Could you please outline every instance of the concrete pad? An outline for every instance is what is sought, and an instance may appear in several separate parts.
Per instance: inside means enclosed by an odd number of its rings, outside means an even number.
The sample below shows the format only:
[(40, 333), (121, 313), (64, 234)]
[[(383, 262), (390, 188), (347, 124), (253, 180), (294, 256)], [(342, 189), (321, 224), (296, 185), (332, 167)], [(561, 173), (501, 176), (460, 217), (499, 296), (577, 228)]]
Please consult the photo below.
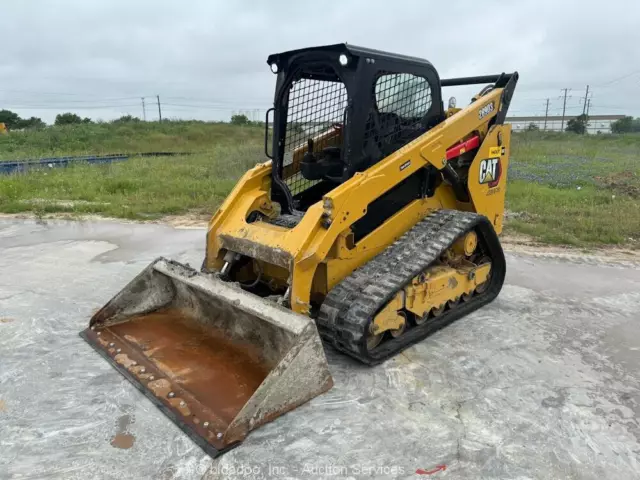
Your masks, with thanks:
[(441, 478), (640, 479), (640, 267), (634, 262), (603, 263), (599, 258), (509, 254), (507, 283), (497, 300), (378, 367), (364, 367), (328, 348), (327, 354), (336, 385), (331, 391), (252, 433), (243, 445), (218, 459), (210, 459), (144, 397), (77, 336), (95, 310), (105, 303), (155, 257), (162, 255), (199, 267), (204, 253), (205, 230), (177, 230), (166, 226), (108, 222), (47, 222), (0, 220), (0, 478)]

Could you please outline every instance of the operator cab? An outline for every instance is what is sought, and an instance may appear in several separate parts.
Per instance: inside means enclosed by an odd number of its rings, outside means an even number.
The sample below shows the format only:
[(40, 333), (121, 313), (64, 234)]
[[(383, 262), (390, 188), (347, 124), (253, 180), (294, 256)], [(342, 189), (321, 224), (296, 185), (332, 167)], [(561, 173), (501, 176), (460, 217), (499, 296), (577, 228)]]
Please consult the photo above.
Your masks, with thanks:
[(272, 199), (281, 205), (283, 213), (303, 212), (328, 192), (357, 172), (365, 170), (439, 123), (445, 118), (441, 97), (440, 80), (435, 68), (427, 60), (342, 44), (290, 51), (269, 56), (268, 62), (273, 72), (278, 75), (274, 100), (272, 150), (266, 154), (273, 159), (272, 180)]

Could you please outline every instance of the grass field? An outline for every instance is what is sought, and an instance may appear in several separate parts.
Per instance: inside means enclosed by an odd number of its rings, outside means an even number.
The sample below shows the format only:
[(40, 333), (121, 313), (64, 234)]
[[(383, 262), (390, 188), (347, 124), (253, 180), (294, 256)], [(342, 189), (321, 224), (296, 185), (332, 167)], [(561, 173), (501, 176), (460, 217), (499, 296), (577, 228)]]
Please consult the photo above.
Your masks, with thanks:
[(46, 156), (97, 153), (173, 151), (197, 152), (191, 155), (168, 157), (134, 157), (124, 162), (105, 165), (87, 165), (77, 164), (66, 168), (37, 170), (22, 175), (0, 176), (0, 211), (7, 213), (32, 211), (38, 215), (62, 212), (73, 214), (93, 214), (134, 219), (156, 219), (166, 215), (188, 213), (206, 216), (210, 215), (230, 191), (242, 173), (264, 159), (263, 148), (263, 129), (259, 127), (195, 122), (169, 122), (161, 124), (152, 123), (85, 125), (48, 129), (38, 132), (16, 133), (0, 137), (0, 159), (35, 158)]
[[(35, 158), (55, 155), (166, 151), (196, 152), (195, 154), (173, 157), (135, 157), (125, 162), (106, 165), (76, 165), (63, 169), (47, 169), (19, 175), (0, 176), (0, 213), (33, 212), (38, 215), (66, 212), (72, 215), (93, 214), (134, 219), (157, 219), (167, 215), (191, 214), (208, 218), (227, 194), (243, 171), (264, 159), (262, 128), (191, 122), (169, 122), (161, 124), (154, 123), (85, 125), (25, 133), (16, 132), (0, 137), (0, 159)], [(507, 192), (507, 231), (528, 234), (543, 242), (585, 246), (600, 244), (640, 246), (640, 136), (583, 136), (537, 132), (514, 134)]]
[(239, 144), (249, 141), (262, 142), (263, 128), (251, 126), (239, 126), (223, 123), (210, 123), (190, 121), (169, 121), (164, 123), (148, 122), (86, 124), (47, 128), (43, 130), (16, 132), (6, 135), (0, 135), (0, 160), (28, 159), (44, 157), (68, 155), (152, 152), (168, 151), (175, 152), (206, 152), (221, 144)]
[(584, 136), (535, 132), (514, 134), (507, 192), (507, 209), (515, 214), (507, 224), (508, 230), (530, 235), (544, 242), (584, 246), (592, 244), (625, 244), (637, 247), (640, 242), (640, 136), (614, 136), (610, 135)]

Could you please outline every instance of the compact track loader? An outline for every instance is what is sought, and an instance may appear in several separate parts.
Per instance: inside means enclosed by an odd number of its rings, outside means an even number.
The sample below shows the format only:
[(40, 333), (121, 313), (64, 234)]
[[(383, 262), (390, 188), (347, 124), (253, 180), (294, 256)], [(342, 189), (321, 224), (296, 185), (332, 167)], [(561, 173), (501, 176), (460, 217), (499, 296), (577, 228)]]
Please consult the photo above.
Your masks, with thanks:
[[(277, 78), (273, 109), (268, 110), (265, 125), (265, 154), (271, 159), (247, 171), (210, 221), (206, 241), (206, 254), (200, 271), (160, 257), (93, 316), (82, 336), (211, 455), (216, 455), (243, 441), (248, 432), (328, 390), (333, 385), (322, 342), (370, 366), (386, 360), (449, 323), (491, 302), (502, 288), (506, 264), (498, 237), (502, 228), (511, 128), (504, 120), (518, 79), (518, 73), (442, 80), (429, 61), (342, 44), (272, 54), (267, 61)], [(465, 108), (456, 108), (453, 99), (445, 110), (442, 98), (442, 86), (486, 84)]]

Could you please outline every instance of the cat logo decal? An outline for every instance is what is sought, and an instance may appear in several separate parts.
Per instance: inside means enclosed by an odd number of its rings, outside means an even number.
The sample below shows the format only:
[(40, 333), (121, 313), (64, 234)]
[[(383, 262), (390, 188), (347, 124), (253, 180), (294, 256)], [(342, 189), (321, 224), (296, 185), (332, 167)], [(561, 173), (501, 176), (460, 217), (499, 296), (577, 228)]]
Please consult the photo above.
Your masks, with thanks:
[(499, 182), (501, 174), (501, 166), (499, 158), (491, 158), (482, 160), (480, 164), (479, 175), (479, 184), (488, 184), (489, 188), (493, 188), (497, 186)]

